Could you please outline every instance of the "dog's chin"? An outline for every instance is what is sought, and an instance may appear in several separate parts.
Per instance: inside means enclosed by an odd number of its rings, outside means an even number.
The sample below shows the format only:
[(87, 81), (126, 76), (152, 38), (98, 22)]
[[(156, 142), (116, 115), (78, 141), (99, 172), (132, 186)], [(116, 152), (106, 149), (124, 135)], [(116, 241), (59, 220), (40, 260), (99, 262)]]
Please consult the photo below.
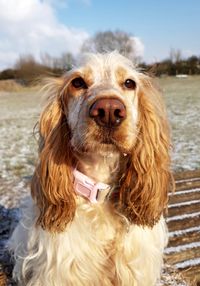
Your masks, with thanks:
[(114, 140), (113, 138), (105, 138), (100, 141), (96, 141), (96, 140), (91, 142), (91, 141), (85, 144), (80, 149), (80, 145), (78, 149), (74, 146), (76, 153), (82, 154), (86, 154), (93, 153), (100, 154), (104, 156), (108, 156), (113, 153), (118, 153), (124, 156), (125, 155), (130, 154), (130, 150), (124, 147), (122, 143)]
[(120, 153), (124, 155), (131, 154), (131, 149), (129, 148), (126, 147), (128, 146), (124, 146), (123, 142), (118, 141), (114, 139), (112, 139), (112, 143), (110, 143), (114, 146), (115, 150), (116, 150)]

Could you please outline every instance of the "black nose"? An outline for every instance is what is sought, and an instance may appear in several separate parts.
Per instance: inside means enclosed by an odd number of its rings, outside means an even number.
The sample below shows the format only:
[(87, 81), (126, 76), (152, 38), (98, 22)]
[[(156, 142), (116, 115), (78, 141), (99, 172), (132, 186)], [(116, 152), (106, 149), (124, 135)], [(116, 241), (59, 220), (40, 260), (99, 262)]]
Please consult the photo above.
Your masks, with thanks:
[(99, 126), (107, 127), (111, 128), (112, 127), (116, 127), (120, 125), (122, 121), (126, 118), (126, 110), (125, 106), (122, 101), (117, 98), (100, 98), (95, 101), (91, 106), (89, 110), (89, 116), (94, 119)]

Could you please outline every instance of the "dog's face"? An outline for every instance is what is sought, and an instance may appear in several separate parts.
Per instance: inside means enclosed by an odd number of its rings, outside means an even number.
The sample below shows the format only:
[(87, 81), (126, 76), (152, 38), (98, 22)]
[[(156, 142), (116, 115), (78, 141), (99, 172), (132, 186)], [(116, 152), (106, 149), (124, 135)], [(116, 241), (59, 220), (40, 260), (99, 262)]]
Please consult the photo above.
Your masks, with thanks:
[[(72, 170), (80, 160), (85, 161), (90, 154), (104, 160), (108, 153), (120, 158), (118, 169), (120, 177), (114, 183), (119, 183), (119, 195), (113, 206), (133, 223), (146, 226), (152, 226), (159, 220), (167, 201), (167, 193), (172, 181), (170, 169), (170, 141), (168, 124), (164, 106), (159, 91), (153, 83), (151, 78), (144, 74), (137, 72), (133, 65), (130, 61), (116, 53), (111, 53), (103, 55), (90, 55), (80, 67), (69, 72), (65, 76), (58, 79), (52, 79), (47, 83), (48, 103), (41, 116), (39, 124), (41, 142), (40, 155), (40, 161), (32, 181), (32, 193), (37, 203), (40, 213), (37, 222), (43, 227), (53, 231), (60, 231), (65, 229), (67, 223), (74, 218), (76, 207), (76, 196), (74, 191)], [(124, 161), (124, 152), (128, 155)]]
[(96, 152), (111, 152), (117, 150), (124, 153), (130, 153), (136, 140), (137, 134), (138, 106), (138, 100), (137, 95), (139, 87), (139, 79), (138, 74), (123, 57), (116, 56), (113, 53), (111, 57), (100, 58), (94, 55), (88, 60), (86, 64), (77, 70), (71, 72), (69, 76), (66, 91), (63, 97), (66, 108), (65, 112), (72, 135), (71, 144), (75, 150), (87, 152), (93, 151)]

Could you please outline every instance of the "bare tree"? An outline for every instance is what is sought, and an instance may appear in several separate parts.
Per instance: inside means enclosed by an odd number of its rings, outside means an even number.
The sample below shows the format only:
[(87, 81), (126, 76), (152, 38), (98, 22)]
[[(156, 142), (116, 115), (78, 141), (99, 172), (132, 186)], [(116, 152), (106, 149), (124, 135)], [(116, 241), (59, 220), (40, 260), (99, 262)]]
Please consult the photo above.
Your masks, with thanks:
[(46, 52), (45, 53), (41, 53), (40, 57), (42, 65), (43, 65), (52, 69), (53, 67), (53, 57), (49, 54)]
[(175, 63), (180, 62), (182, 58), (182, 54), (180, 49), (173, 49), (173, 47), (170, 51), (170, 58), (173, 63)]
[(81, 51), (84, 52), (97, 52), (101, 53), (104, 52), (108, 52), (116, 50), (120, 53), (130, 58), (130, 59), (135, 61), (137, 57), (136, 54), (136, 50), (134, 37), (127, 33), (123, 31), (117, 31), (113, 32), (111, 31), (99, 32), (97, 33), (92, 37), (86, 40), (83, 45)]
[(75, 60), (72, 54), (68, 52), (69, 53), (64, 53), (61, 55), (60, 62), (60, 68), (64, 70), (69, 70), (73, 67)]
[(16, 73), (16, 78), (21, 80), (25, 83), (23, 84), (30, 84), (32, 83), (42, 75), (46, 74), (47, 72), (47, 67), (43, 66), (42, 64), (38, 63), (32, 55), (22, 55), (24, 56), (20, 56), (15, 65)]
[(67, 70), (71, 69), (74, 64), (75, 60), (72, 54), (68, 52), (67, 53), (63, 53), (62, 55), (58, 57), (54, 57), (46, 53), (41, 54), (41, 61), (43, 65), (52, 69), (59, 69), (65, 71), (63, 70)]

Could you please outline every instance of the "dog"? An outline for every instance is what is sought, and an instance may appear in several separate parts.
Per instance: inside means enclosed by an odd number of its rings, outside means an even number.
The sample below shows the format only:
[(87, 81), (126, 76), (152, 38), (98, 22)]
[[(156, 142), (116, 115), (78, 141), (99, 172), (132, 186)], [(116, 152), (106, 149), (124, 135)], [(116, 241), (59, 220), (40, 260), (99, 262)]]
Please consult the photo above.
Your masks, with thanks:
[(136, 69), (132, 62), (116, 52), (101, 54), (90, 54), (85, 56), (79, 67), (73, 69), (59, 78), (51, 79), (46, 83), (47, 103), (39, 119), (39, 160), (32, 179), (31, 186), (32, 199), (28, 202), (21, 221), (15, 230), (10, 241), (10, 248), (14, 250), (15, 263), (13, 275), (20, 285), (33, 286), (64, 286), (68, 285), (107, 286), (153, 286), (159, 281), (163, 260), (163, 251), (167, 241), (167, 230), (163, 215), (167, 206), (168, 192), (172, 185), (173, 180), (170, 168), (170, 152), (171, 146), (167, 116), (161, 95), (152, 78)]

